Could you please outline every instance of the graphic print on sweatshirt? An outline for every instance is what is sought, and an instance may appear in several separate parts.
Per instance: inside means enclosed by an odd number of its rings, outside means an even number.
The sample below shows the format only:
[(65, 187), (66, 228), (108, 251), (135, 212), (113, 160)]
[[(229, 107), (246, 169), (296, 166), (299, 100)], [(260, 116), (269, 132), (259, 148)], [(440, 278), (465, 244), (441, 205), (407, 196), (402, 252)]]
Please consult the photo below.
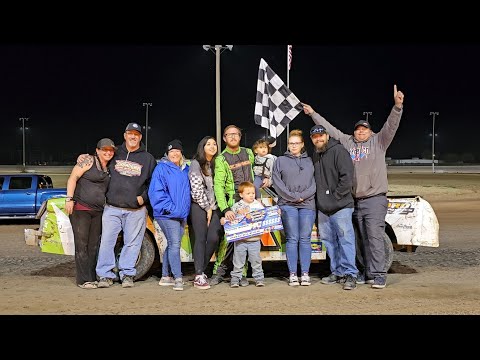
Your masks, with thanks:
[(365, 158), (368, 158), (368, 156), (370, 152), (370, 148), (367, 146), (356, 146), (358, 147), (354, 147), (350, 148), (350, 155), (352, 159), (352, 161), (359, 161)]
[(122, 175), (131, 177), (134, 176), (139, 176), (141, 175), (142, 167), (144, 166), (138, 163), (127, 160), (116, 160), (115, 167), (114, 167), (117, 172)]

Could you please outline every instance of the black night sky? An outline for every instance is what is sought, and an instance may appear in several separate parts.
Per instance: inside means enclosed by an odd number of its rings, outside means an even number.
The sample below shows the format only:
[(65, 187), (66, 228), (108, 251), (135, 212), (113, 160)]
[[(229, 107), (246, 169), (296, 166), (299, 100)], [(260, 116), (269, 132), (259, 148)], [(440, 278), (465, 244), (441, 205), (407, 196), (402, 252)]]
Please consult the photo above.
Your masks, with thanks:
[[(203, 50), (202, 45), (104, 44), (0, 44), (0, 114), (3, 144), (0, 159), (1, 164), (22, 164), (22, 135), (20, 117), (29, 117), (26, 133), (26, 164), (40, 162), (73, 164), (78, 154), (93, 151), (99, 138), (110, 137), (117, 143), (122, 143), (125, 126), (132, 121), (145, 125), (145, 109), (142, 102), (150, 102), (148, 144), (149, 152), (160, 158), (168, 141), (178, 137), (184, 143), (185, 155), (191, 158), (199, 140), (207, 134), (215, 136), (215, 53)], [(453, 155), (480, 162), (480, 148), (477, 144), (480, 120), (478, 114), (480, 74), (480, 45), (471, 43), (455, 44), (353, 44), (297, 45), (293, 44), (293, 59), (290, 74), (290, 88), (301, 101), (307, 103), (343, 132), (352, 133), (354, 123), (364, 117), (363, 112), (372, 112), (369, 118), (375, 132), (380, 130), (393, 104), (393, 84), (405, 94), (404, 113), (398, 132), (387, 153), (392, 158), (431, 156), (432, 111), (439, 112), (435, 122), (437, 160)], [(253, 121), (258, 66), (261, 58), (286, 82), (287, 45), (234, 45), (233, 51), (224, 50), (221, 55), (221, 97), (222, 129), (229, 124), (236, 124), (244, 130), (242, 145), (249, 146), (266, 132)], [(291, 122), (290, 129), (300, 128), (306, 131), (314, 124), (303, 112)], [(285, 151), (284, 134), (274, 151), (277, 155)]]

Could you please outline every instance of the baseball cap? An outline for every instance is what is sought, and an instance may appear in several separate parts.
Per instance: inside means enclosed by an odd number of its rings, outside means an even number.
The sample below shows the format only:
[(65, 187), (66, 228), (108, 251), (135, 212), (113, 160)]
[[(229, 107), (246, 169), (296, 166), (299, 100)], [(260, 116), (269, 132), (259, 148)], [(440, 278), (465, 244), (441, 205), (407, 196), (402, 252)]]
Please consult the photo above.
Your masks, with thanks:
[(359, 121), (355, 124), (354, 129), (355, 129), (359, 126), (363, 126), (369, 129), (371, 129), (371, 127), (368, 121), (364, 120), (361, 120)]
[(138, 124), (134, 122), (132, 122), (128, 124), (125, 130), (125, 132), (128, 131), (135, 130), (142, 134), (142, 127)]
[(115, 149), (116, 151), (117, 147), (113, 144), (115, 143), (110, 139), (108, 138), (104, 138), (100, 140), (99, 140), (96, 147), (99, 149), (101, 149), (105, 147), (111, 147)]
[(310, 131), (310, 136), (316, 134), (326, 134), (327, 132), (324, 126), (320, 125), (316, 125), (312, 127)]

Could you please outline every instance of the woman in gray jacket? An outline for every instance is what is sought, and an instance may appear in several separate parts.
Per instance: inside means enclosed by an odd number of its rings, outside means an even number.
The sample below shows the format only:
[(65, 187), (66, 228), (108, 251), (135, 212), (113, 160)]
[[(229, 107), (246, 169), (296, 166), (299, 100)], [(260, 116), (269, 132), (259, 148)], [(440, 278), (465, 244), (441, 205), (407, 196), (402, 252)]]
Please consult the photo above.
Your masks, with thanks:
[(286, 252), (287, 262), (290, 274), (289, 279), (289, 286), (296, 286), (300, 285), (297, 274), (297, 263), (300, 256), (301, 278), (301, 285), (306, 286), (311, 285), (309, 274), (311, 259), (311, 232), (316, 217), (315, 200), (316, 186), (314, 178), (314, 168), (312, 160), (305, 151), (302, 130), (291, 130), (288, 141), (288, 149), (283, 156), (278, 157), (274, 165), (272, 174), (273, 186), (278, 195), (278, 205), (282, 211), (281, 216), (286, 238)]

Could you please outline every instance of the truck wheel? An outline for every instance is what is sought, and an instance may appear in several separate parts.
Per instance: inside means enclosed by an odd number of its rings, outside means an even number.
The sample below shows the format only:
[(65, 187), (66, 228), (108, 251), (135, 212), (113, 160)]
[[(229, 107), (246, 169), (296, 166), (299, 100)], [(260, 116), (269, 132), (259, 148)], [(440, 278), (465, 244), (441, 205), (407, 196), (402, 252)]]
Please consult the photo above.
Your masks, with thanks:
[[(146, 275), (152, 266), (155, 260), (156, 248), (154, 242), (149, 234), (146, 231), (145, 233), (137, 261), (135, 265), (136, 270), (136, 274), (134, 278), (136, 280), (140, 279)], [(116, 262), (116, 266), (113, 271), (115, 272), (116, 276), (116, 281), (119, 281), (118, 267), (118, 263), (121, 251), (123, 247), (123, 233), (120, 233), (117, 240), (117, 243), (114, 250)]]

